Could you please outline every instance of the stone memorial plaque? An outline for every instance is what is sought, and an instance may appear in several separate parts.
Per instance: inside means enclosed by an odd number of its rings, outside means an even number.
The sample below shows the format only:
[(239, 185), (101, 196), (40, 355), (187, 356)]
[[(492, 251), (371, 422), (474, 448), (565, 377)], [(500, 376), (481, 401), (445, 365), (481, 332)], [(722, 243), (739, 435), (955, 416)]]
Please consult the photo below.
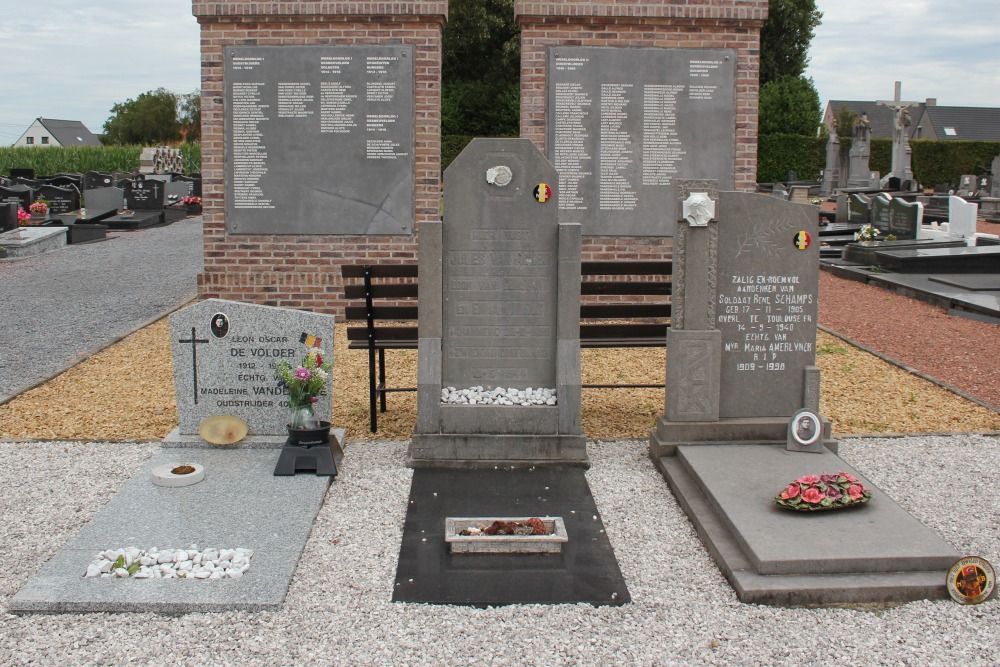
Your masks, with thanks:
[(412, 46), (291, 46), (227, 47), (225, 51), (225, 97), (226, 217), (229, 233), (245, 234), (411, 234), (413, 229), (414, 165), (414, 75)]
[[(296, 366), (309, 349), (302, 341), (306, 335), (318, 338), (324, 359), (333, 359), (334, 316), (210, 298), (170, 315), (171, 342), (180, 435), (196, 435), (204, 419), (220, 415), (236, 416), (248, 423), (250, 435), (285, 435), (290, 412), (286, 391), (278, 387), (273, 373), (282, 360)], [(315, 405), (318, 418), (328, 421), (332, 412), (329, 392)]]
[(558, 171), (559, 205), (563, 220), (582, 223), (584, 235), (672, 236), (676, 224), (669, 212), (676, 210), (674, 180), (681, 178), (710, 178), (718, 181), (721, 189), (734, 188), (735, 87), (736, 54), (735, 50), (636, 48), (551, 47), (548, 54), (548, 76), (546, 138), (548, 157)]
[(783, 202), (772, 197), (741, 193), (722, 193), (720, 208), (724, 217), (720, 223), (718, 243), (718, 293), (716, 309), (716, 328), (722, 332), (722, 352), (720, 386), (720, 418), (790, 416), (803, 406), (806, 385), (805, 370), (815, 364), (819, 253), (818, 222), (814, 207)]
[(126, 209), (138, 211), (158, 211), (163, 209), (165, 204), (165, 183), (156, 180), (126, 182), (124, 189), (124, 204)]
[(51, 215), (68, 213), (76, 210), (80, 208), (80, 194), (75, 188), (69, 187), (64, 188), (50, 185), (46, 185), (39, 188), (35, 193), (36, 199), (45, 199), (49, 204), (49, 211)]
[[(442, 259), (443, 303), (442, 385), (463, 388), (480, 385), (484, 387), (556, 388), (556, 310), (558, 263), (558, 204), (547, 182), (556, 176), (548, 164), (528, 164), (525, 150), (463, 153), (463, 160), (447, 170), (448, 217), (444, 227)], [(547, 186), (549, 194), (542, 199), (536, 193)]]
[(895, 235), (898, 240), (916, 240), (919, 227), (923, 214), (923, 206), (920, 202), (911, 203), (885, 193), (881, 193), (872, 200), (871, 209), (871, 224), (880, 231), (882, 240), (889, 234)]
[(114, 213), (123, 208), (124, 204), (124, 193), (123, 189), (116, 187), (104, 187), (91, 190), (85, 190), (84, 195), (84, 203), (87, 210), (87, 217), (93, 219), (105, 216), (110, 213)]

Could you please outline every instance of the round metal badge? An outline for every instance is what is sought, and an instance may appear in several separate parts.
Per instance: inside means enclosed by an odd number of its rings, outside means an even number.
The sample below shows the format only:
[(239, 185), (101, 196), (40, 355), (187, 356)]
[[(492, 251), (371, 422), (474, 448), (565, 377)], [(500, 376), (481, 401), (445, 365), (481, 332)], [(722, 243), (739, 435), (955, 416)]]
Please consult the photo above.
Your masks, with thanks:
[(950, 596), (956, 601), (962, 604), (974, 605), (986, 601), (991, 597), (995, 589), (995, 572), (993, 567), (989, 562), (982, 558), (974, 556), (969, 556), (961, 559), (954, 564), (948, 572), (946, 584)]

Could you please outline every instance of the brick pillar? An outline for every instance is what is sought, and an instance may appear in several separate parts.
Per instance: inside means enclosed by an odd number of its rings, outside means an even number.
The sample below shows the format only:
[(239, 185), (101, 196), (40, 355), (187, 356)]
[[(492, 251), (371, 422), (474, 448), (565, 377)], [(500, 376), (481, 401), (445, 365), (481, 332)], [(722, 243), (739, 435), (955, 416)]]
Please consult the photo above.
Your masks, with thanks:
[[(521, 31), (521, 136), (530, 139), (545, 153), (546, 64), (548, 48), (557, 46), (733, 49), (737, 51), (736, 80), (736, 109), (734, 178), (736, 190), (753, 191), (756, 181), (760, 31), (768, 11), (768, 0), (647, 0), (631, 3), (603, 0), (580, 2), (576, 0), (516, 0), (515, 11)], [(589, 236), (584, 238), (583, 260), (658, 259), (670, 256), (672, 245), (670, 238)]]
[(343, 314), (341, 264), (372, 262), (416, 262), (417, 253), (416, 235), (244, 235), (228, 233), (225, 219), (224, 72), (224, 49), (228, 46), (275, 46), (410, 45), (414, 54), (414, 228), (419, 229), (420, 222), (440, 220), (440, 106), (441, 34), (447, 15), (447, 0), (405, 0), (390, 2), (298, 2), (193, 0), (193, 12), (201, 26), (202, 86), (202, 162), (204, 213), (204, 272), (198, 277), (199, 295), (337, 314)]

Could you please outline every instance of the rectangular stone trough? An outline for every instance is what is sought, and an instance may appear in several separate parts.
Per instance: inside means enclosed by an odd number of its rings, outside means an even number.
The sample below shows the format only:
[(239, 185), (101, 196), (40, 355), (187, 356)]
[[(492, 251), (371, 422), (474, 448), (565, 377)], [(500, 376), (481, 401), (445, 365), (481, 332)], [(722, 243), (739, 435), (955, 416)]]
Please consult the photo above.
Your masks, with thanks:
[(511, 521), (523, 523), (532, 517), (484, 517), (464, 518), (446, 517), (445, 540), (449, 544), (451, 553), (515, 554), (522, 553), (561, 553), (563, 543), (569, 542), (563, 518), (559, 517), (539, 517), (550, 534), (542, 535), (476, 535), (468, 536), (458, 534), (469, 527), (488, 526), (495, 521)]

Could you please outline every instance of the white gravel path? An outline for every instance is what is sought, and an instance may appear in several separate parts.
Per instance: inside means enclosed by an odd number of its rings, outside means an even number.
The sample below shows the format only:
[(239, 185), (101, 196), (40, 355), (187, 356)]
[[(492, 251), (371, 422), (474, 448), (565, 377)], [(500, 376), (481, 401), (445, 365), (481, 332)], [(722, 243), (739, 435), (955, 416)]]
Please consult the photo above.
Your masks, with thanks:
[[(404, 467), (405, 442), (349, 442), (345, 463), (319, 514), (283, 608), (279, 612), (190, 614), (176, 617), (152, 614), (12, 615), (6, 612), (10, 596), (39, 569), (40, 560), (65, 543), (155, 450), (156, 444), (0, 443), (0, 665), (210, 664), (215, 665), (796, 665), (1000, 665), (1000, 600), (969, 608), (949, 601), (922, 601), (886, 609), (791, 609), (739, 604), (646, 455), (644, 441), (592, 442), (589, 480), (634, 602), (618, 609), (575, 606), (519, 606), (485, 609), (390, 603), (411, 471)], [(841, 445), (844, 458), (962, 552), (981, 555), (1000, 566), (999, 438), (964, 436), (849, 440)], [(84, 482), (69, 482), (73, 469), (89, 472)]]

